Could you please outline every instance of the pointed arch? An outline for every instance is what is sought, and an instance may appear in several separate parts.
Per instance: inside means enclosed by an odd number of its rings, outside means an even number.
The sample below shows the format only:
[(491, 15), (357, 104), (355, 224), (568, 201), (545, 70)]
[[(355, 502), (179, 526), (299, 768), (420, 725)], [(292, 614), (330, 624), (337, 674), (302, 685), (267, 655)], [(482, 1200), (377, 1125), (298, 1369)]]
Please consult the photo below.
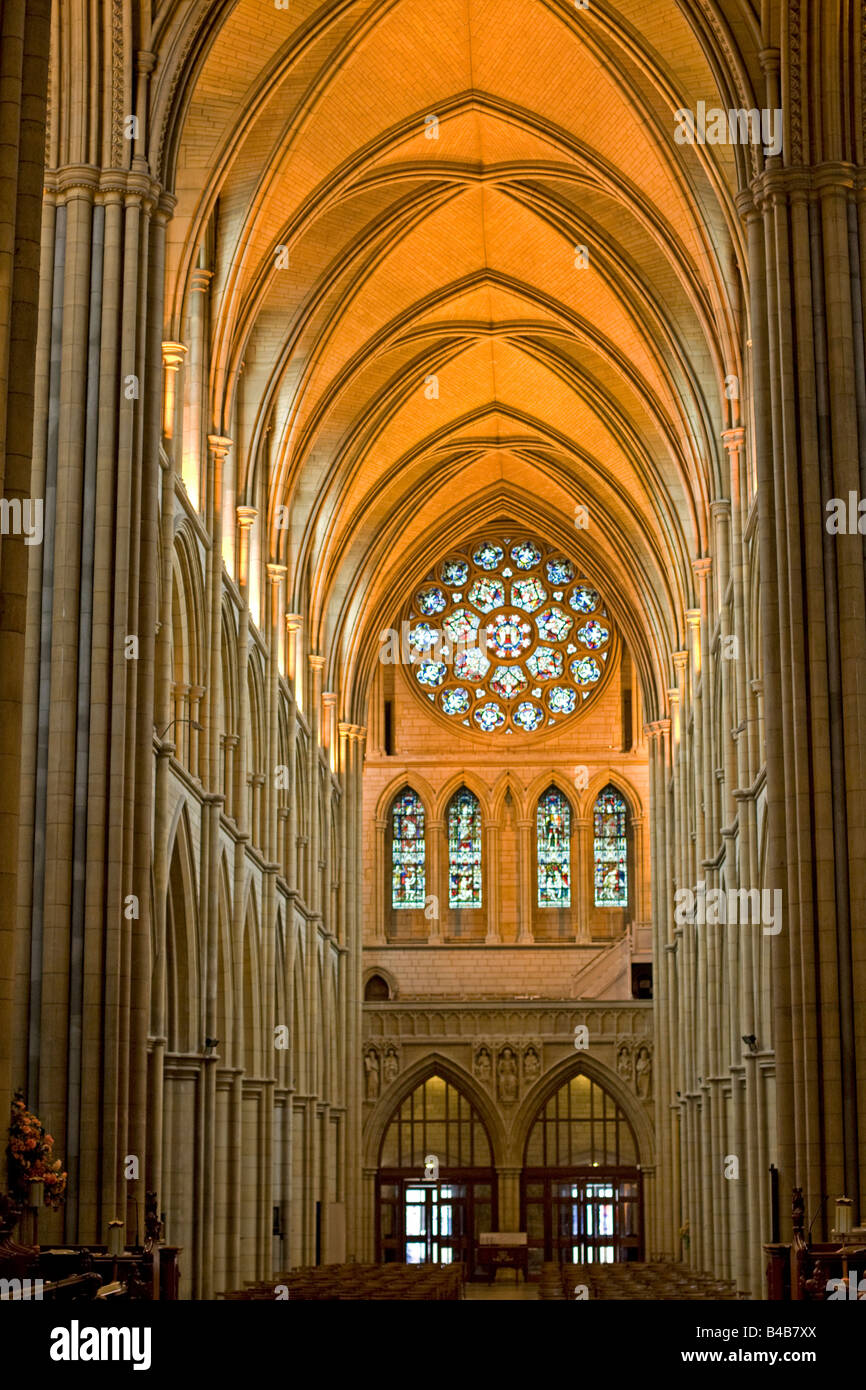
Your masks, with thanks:
[(292, 1035), (291, 1066), (292, 1084), (295, 1092), (302, 1095), (306, 1094), (308, 1081), (308, 1067), (305, 1043), (308, 1036), (306, 1018), (306, 1006), (303, 946), (299, 942), (296, 947), (292, 986)]
[(242, 952), (242, 984), (243, 1066), (248, 1076), (261, 1076), (263, 1063), (261, 1040), (262, 1009), (258, 917), (258, 907), (251, 881), (248, 890), (244, 924)]
[(479, 776), (470, 769), (463, 769), (449, 777), (435, 795), (433, 810), (436, 819), (443, 820), (447, 819), (447, 809), (455, 793), (464, 786), (475, 795), (481, 808), (482, 816), (485, 821), (491, 817), (490, 792), (488, 787)]
[(185, 803), (180, 803), (170, 843), (166, 920), (166, 1037), (169, 1052), (185, 1052), (196, 1050), (200, 1019), (199, 981), (200, 977), (198, 911), (195, 867), (188, 813)]
[(513, 1120), (511, 1161), (523, 1164), (530, 1131), (543, 1108), (559, 1090), (574, 1078), (583, 1075), (600, 1087), (612, 1100), (628, 1122), (635, 1141), (637, 1167), (651, 1167), (654, 1162), (654, 1140), (652, 1124), (646, 1108), (616, 1072), (589, 1052), (582, 1052), (579, 1057), (566, 1057), (545, 1072), (533, 1088), (524, 1097)]
[(474, 1077), (459, 1064), (437, 1052), (428, 1054), (406, 1069), (379, 1099), (365, 1122), (363, 1145), (366, 1168), (378, 1168), (380, 1151), (386, 1130), (401, 1106), (411, 1093), (433, 1077), (438, 1077), (452, 1086), (464, 1096), (483, 1122), (490, 1143), (492, 1166), (497, 1167), (507, 1160), (507, 1139), (501, 1115), (488, 1093), (482, 1089)]
[(216, 1014), (217, 1031), (220, 1058), (224, 1067), (237, 1065), (235, 1042), (235, 1021), (237, 1017), (237, 1000), (236, 979), (231, 939), (232, 907), (232, 879), (225, 850), (220, 855), (218, 877)]
[(378, 795), (375, 812), (376, 819), (386, 819), (395, 798), (406, 786), (417, 793), (424, 807), (425, 815), (432, 818), (437, 806), (437, 796), (428, 780), (415, 768), (410, 771), (403, 771), (390, 779)]

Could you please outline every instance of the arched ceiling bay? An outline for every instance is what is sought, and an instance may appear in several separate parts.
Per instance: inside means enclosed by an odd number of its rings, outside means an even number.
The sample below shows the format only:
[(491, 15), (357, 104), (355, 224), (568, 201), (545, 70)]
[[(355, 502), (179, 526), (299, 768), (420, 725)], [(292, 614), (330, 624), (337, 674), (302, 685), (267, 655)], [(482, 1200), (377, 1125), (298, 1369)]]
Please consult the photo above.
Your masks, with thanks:
[[(692, 561), (707, 552), (710, 501), (725, 494), (721, 432), (736, 421), (723, 381), (742, 374), (744, 251), (733, 202), (739, 174), (731, 148), (677, 145), (674, 111), (720, 100), (711, 55), (685, 5), (626, 0), (579, 9), (564, 0), (423, 0), (272, 7), (259, 0), (238, 0), (202, 39), (180, 116), (166, 148), (177, 207), (168, 230), (167, 336), (182, 336), (190, 275), (204, 247), (212, 278), (212, 427), (235, 441), (239, 502), (252, 498), (256, 481), (268, 471), (268, 554), (288, 564), (290, 602), (310, 613), (312, 643), (328, 657), (329, 678), (359, 714), (381, 627), (394, 621), (409, 587), (442, 552), (486, 517), (518, 520), (563, 537), (586, 509), (579, 539), (588, 574), (598, 573), (644, 679), (649, 711), (668, 679), (668, 654), (682, 644), (684, 611), (694, 603)], [(274, 529), (278, 506), (290, 507), (290, 529)]]

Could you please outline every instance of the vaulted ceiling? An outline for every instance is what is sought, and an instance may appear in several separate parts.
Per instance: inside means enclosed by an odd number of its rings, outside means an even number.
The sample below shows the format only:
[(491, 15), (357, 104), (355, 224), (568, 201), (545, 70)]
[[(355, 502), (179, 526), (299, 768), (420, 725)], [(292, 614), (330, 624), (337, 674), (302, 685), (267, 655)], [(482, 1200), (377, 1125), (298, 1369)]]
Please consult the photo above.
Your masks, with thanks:
[[(708, 551), (711, 500), (727, 494), (721, 432), (739, 420), (724, 379), (747, 373), (743, 231), (734, 206), (739, 172), (731, 148), (676, 144), (674, 111), (697, 104), (729, 105), (717, 62), (691, 4), (620, 0), (579, 9), (568, 0), (386, 0), (316, 4), (293, 0), (285, 11), (260, 0), (239, 0), (200, 39), (163, 157), (177, 206), (168, 231), (166, 337), (182, 338), (191, 272), (198, 263), (211, 268), (212, 428), (235, 439), (239, 501), (251, 500), (262, 469), (268, 474), (268, 555), (289, 564), (289, 602), (310, 614), (312, 642), (329, 658), (328, 678), (361, 711), (380, 629), (392, 623), (412, 585), (449, 546), (488, 519), (512, 518), (581, 553), (588, 575), (599, 579), (641, 672), (649, 713), (669, 678), (668, 654), (683, 644), (684, 613), (696, 600), (691, 562)], [(274, 527), (279, 505), (291, 507), (289, 531)], [(746, 79), (739, 73), (739, 104), (747, 104)]]

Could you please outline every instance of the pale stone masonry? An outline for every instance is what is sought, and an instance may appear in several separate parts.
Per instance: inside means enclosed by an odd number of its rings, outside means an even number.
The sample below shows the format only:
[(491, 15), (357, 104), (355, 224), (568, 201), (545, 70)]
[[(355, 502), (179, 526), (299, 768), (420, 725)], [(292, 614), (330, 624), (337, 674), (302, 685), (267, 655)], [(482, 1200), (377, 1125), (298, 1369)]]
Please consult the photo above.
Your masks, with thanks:
[[(866, 0), (838, 14), (822, 2), (612, 0), (606, 6), (443, 0), (138, 5), (0, 0), (0, 1032), (0, 1117), (19, 1086), (50, 1129), (71, 1179), (64, 1210), (39, 1226), (44, 1242), (104, 1242), (111, 1219), (140, 1234), (145, 1191), (154, 1191), (181, 1256), (182, 1296), (203, 1299), (284, 1266), (372, 1253), (380, 1144), (395, 1109), (436, 1074), (469, 1098), (491, 1134), (503, 1217), (518, 1222), (525, 1141), (535, 1114), (578, 1077), (589, 1078), (632, 1128), (642, 1175), (647, 1252), (735, 1281), (741, 1296), (762, 1297), (774, 1165), (785, 1240), (794, 1185), (825, 1240), (841, 1195), (861, 1221), (866, 1153), (866, 583), (858, 498), (866, 487), (866, 108)], [(618, 639), (605, 679), (574, 720), (508, 741), (453, 726), (379, 658), (381, 639), (440, 561), (483, 533), (535, 536), (573, 560), (602, 595)], [(389, 817), (395, 794), (409, 784), (425, 804), (432, 917), (390, 904)], [(478, 799), (483, 830), (483, 905), (456, 913), (447, 908), (448, 802), (464, 783)], [(571, 805), (572, 903), (557, 911), (537, 907), (535, 808), (552, 785)], [(593, 895), (593, 804), (608, 784), (628, 805), (628, 907), (597, 908)], [(750, 144), (678, 143), (675, 112), (699, 104), (781, 115), (781, 153)], [(682, 891), (781, 893), (781, 931), (676, 915)], [(31, 546), (10, 520), (24, 500), (44, 502), (44, 536)], [(828, 528), (828, 507), (855, 523)]]

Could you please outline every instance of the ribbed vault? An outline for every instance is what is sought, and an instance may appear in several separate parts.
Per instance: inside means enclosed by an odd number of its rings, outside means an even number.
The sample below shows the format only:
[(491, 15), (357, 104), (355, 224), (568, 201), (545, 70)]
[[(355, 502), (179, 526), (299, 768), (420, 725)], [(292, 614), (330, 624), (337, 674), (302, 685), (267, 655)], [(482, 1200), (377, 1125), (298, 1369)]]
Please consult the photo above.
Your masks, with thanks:
[(393, 621), (411, 585), (442, 552), (486, 518), (520, 521), (573, 549), (575, 517), (587, 514), (579, 546), (587, 574), (598, 574), (640, 672), (648, 715), (661, 708), (671, 652), (684, 645), (684, 612), (695, 603), (692, 561), (708, 552), (711, 500), (725, 494), (721, 432), (739, 422), (737, 393), (725, 381), (743, 382), (744, 245), (733, 198), (761, 151), (675, 144), (674, 110), (697, 102), (751, 104), (748, 73), (733, 58), (733, 34), (708, 7), (545, 3), (457, 0), (277, 7), (242, 0), (185, 37), (179, 15), (168, 10), (161, 40), (175, 56), (188, 43), (182, 101), (157, 83), (153, 111), (165, 114), (162, 176), (177, 198), (167, 247), (166, 337), (183, 340), (192, 272), (212, 270), (209, 410), (213, 430), (234, 439), (235, 499), (266, 511), (268, 557), (287, 564), (289, 601), (309, 617), (312, 641), (327, 658), (327, 684), (342, 693), (344, 718), (361, 720), (380, 629)]

